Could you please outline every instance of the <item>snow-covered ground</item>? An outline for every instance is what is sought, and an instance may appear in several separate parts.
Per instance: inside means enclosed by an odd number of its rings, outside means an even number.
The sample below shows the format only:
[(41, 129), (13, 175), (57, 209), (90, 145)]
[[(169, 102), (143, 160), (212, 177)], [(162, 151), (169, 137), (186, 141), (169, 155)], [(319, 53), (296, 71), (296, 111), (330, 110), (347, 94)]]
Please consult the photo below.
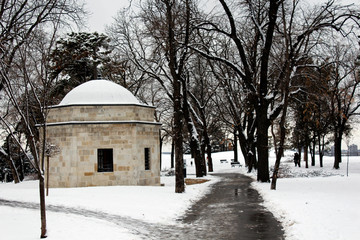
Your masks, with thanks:
[[(339, 170), (333, 170), (333, 157), (325, 157), (324, 162), (324, 167), (320, 169), (318, 161), (315, 166), (305, 169), (303, 162), (300, 169), (295, 167), (292, 161), (282, 164), (286, 174), (290, 177), (278, 179), (276, 191), (269, 190), (269, 184), (261, 184), (254, 181), (253, 186), (260, 191), (265, 201), (264, 205), (282, 222), (286, 232), (286, 239), (297, 240), (317, 240), (321, 239), (332, 240), (352, 240), (359, 239), (360, 231), (360, 156), (354, 157), (349, 157), (349, 170), (347, 175), (347, 157), (343, 156), (342, 162)], [(284, 158), (292, 159), (292, 154)]]
[[(282, 168), (283, 174), (289, 177), (278, 179), (277, 190), (271, 192), (269, 184), (253, 182), (253, 186), (260, 191), (265, 200), (264, 204), (284, 225), (287, 240), (317, 239), (336, 240), (340, 239), (353, 240), (358, 239), (360, 232), (360, 206), (360, 157), (349, 157), (349, 177), (346, 176), (346, 165), (347, 157), (343, 158), (340, 170), (332, 170), (333, 158), (324, 158), (324, 168), (312, 167), (305, 169), (303, 163), (301, 168), (295, 168), (291, 160), (293, 154), (289, 152), (283, 159)], [(201, 184), (186, 186), (186, 192), (182, 194), (174, 193), (174, 177), (162, 176), (161, 181), (166, 186), (158, 187), (150, 187), (128, 186), (80, 188), (64, 189), (50, 189), (50, 193), (47, 199), (47, 204), (109, 213), (131, 219), (132, 218), (151, 223), (172, 224), (193, 204), (212, 188), (210, 186), (221, 179), (211, 176), (207, 176), (211, 181)], [(66, 208), (64, 213), (47, 212), (48, 230), (48, 240), (68, 239), (140, 239), (121, 224), (113, 224), (103, 220), (66, 213)], [(40, 234), (40, 218), (38, 210), (25, 209), (0, 206), (0, 233), (1, 239), (38, 239)], [(0, 184), (0, 198), (8, 200), (38, 203), (37, 181), (27, 181), (17, 185), (9, 183)], [(233, 157), (232, 151), (213, 154), (215, 172), (237, 172), (245, 173), (246, 168), (230, 168), (230, 161)], [(188, 178), (194, 177), (194, 166), (191, 166), (191, 159), (186, 155)], [(170, 155), (163, 154), (163, 169), (169, 168)], [(220, 159), (227, 159), (229, 163), (220, 163)], [(269, 163), (273, 165), (273, 157)], [(254, 173), (249, 175), (255, 178)]]

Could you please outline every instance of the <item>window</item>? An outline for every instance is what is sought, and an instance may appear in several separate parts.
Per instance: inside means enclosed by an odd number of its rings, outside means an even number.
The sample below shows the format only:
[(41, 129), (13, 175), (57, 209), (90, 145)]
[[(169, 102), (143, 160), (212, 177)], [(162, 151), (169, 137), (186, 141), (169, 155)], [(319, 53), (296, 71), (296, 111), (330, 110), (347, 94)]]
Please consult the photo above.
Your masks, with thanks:
[(113, 149), (98, 149), (98, 172), (113, 172)]
[(145, 160), (145, 170), (150, 170), (150, 148), (145, 148), (144, 154)]

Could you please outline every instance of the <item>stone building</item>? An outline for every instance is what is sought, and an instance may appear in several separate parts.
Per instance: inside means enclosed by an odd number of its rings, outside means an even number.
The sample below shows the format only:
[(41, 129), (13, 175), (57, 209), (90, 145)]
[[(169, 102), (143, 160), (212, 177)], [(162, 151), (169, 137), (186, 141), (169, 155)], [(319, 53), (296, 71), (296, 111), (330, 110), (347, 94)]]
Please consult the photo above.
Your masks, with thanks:
[(126, 89), (119, 85), (107, 80), (92, 80), (75, 88), (66, 95), (60, 104), (50, 108), (47, 120), (46, 134), (48, 142), (56, 146), (60, 152), (49, 157), (49, 187), (76, 187), (122, 185), (160, 185), (160, 159), (159, 134), (160, 124), (154, 121), (154, 114), (155, 108), (142, 104)]

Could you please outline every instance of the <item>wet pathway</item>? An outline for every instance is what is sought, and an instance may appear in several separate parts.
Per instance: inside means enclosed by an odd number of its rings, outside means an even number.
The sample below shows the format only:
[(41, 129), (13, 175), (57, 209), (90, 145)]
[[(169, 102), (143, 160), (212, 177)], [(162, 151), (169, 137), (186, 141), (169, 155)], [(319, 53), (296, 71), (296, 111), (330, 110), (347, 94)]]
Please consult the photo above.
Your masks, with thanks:
[[(234, 239), (239, 240), (280, 240), (284, 239), (282, 230), (280, 225), (270, 212), (266, 211), (260, 204), (262, 200), (258, 193), (250, 187), (251, 179), (245, 176), (238, 174), (226, 173), (228, 174), (215, 174), (223, 178), (223, 180), (213, 185), (212, 191), (192, 207), (183, 218), (178, 220), (177, 225), (163, 225), (150, 223), (139, 220), (112, 214), (84, 209), (50, 205), (46, 206), (48, 211), (72, 214), (108, 221), (129, 230), (134, 234), (143, 239), (168, 239), (205, 240), (209, 239), (214, 240), (230, 240)], [(39, 208), (38, 204), (32, 203), (25, 203), (0, 199), (0, 205), (20, 208), (37, 209)]]
[(214, 185), (211, 194), (205, 197), (190, 209), (183, 220), (184, 224), (190, 224), (191, 226), (200, 230), (197, 234), (198, 239), (225, 239), (229, 240), (234, 239), (238, 240), (247, 239), (253, 240), (257, 239), (266, 240), (277, 240), (284, 239), (281, 224), (274, 218), (273, 214), (260, 205), (262, 200), (257, 191), (250, 187), (252, 179), (243, 175), (227, 173), (225, 174), (215, 174), (223, 178), (223, 180)]

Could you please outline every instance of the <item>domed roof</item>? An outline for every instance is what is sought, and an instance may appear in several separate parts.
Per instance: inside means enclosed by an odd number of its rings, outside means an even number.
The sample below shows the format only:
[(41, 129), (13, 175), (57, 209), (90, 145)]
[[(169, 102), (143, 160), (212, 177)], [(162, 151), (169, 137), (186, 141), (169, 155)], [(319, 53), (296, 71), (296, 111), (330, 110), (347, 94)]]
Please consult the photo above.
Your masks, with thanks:
[(67, 94), (60, 103), (59, 105), (90, 105), (94, 104), (98, 105), (115, 104), (140, 104), (136, 98), (130, 91), (123, 87), (113, 82), (106, 80), (91, 80), (80, 85), (76, 87)]

